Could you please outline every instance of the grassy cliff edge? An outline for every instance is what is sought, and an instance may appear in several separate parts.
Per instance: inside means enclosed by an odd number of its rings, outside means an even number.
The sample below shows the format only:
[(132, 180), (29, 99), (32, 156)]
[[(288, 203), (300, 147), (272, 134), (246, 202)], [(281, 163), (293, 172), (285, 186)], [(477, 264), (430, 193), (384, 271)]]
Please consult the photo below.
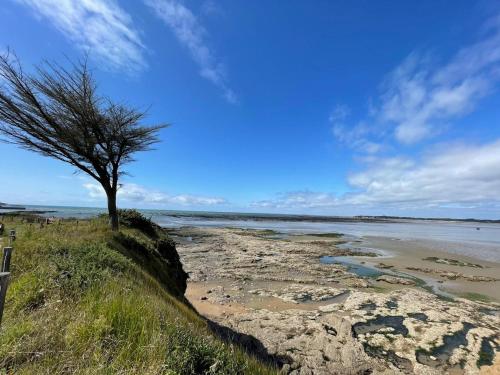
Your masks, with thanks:
[[(187, 276), (184, 272), (173, 242), (163, 230), (134, 212), (127, 211), (122, 214), (122, 230), (117, 234), (109, 230), (104, 218), (85, 220), (65, 220), (41, 227), (34, 217), (5, 216), (6, 229), (16, 229), (18, 238), (15, 243), (11, 267), (11, 278), (0, 334), (0, 373), (31, 374), (262, 374), (276, 373), (275, 369), (261, 363), (237, 346), (223, 341), (213, 334), (207, 322), (194, 311), (183, 297)], [(6, 245), (6, 236), (2, 245)]]

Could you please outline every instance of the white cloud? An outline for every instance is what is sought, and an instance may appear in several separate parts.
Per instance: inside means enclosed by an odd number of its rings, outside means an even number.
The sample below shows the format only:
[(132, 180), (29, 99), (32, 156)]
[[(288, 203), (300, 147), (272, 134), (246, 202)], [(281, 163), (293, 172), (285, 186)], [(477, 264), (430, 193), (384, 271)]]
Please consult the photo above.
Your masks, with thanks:
[(329, 121), (333, 123), (344, 121), (349, 115), (350, 113), (350, 108), (347, 106), (343, 104), (337, 104), (333, 111), (331, 113), (329, 117)]
[(375, 154), (381, 151), (385, 147), (380, 143), (375, 142), (369, 139), (369, 136), (371, 132), (370, 128), (361, 123), (358, 124), (351, 128), (347, 125), (343, 123), (334, 123), (332, 129), (333, 134), (338, 140), (359, 152), (370, 154)]
[(351, 175), (348, 180), (352, 192), (338, 196), (331, 193), (311, 192), (296, 192), (281, 194), (275, 199), (255, 202), (253, 206), (265, 208), (331, 208), (343, 206), (358, 207), (362, 209), (373, 207), (407, 209), (421, 209), (427, 207), (464, 207), (469, 208), (491, 206), (500, 207), (500, 198), (498, 194), (500, 190), (500, 140), (488, 144), (472, 146), (466, 145), (444, 146), (417, 160), (399, 157), (382, 159), (378, 158), (370, 159), (365, 170)]
[(118, 5), (115, 0), (13, 0), (30, 8), (38, 18), (49, 21), (52, 25), (68, 39), (85, 52), (89, 51), (90, 57), (97, 59), (109, 68), (132, 72), (143, 69), (146, 65), (143, 54), (145, 48), (129, 14)]
[(500, 16), (489, 21), (489, 30), (484, 32), (482, 40), (459, 50), (446, 64), (440, 65), (434, 64), (431, 58), (414, 53), (407, 57), (403, 63), (391, 73), (382, 86), (383, 90), (377, 114), (379, 121), (395, 124), (395, 138), (402, 143), (413, 143), (432, 135), (440, 132), (447, 123), (464, 115), (474, 110), (481, 98), (491, 93), (500, 79)]
[[(178, 195), (169, 195), (162, 192), (153, 191), (139, 185), (130, 183), (122, 185), (118, 192), (117, 197), (119, 201), (129, 202), (153, 205), (169, 205), (192, 206), (210, 206), (223, 204), (227, 203), (225, 199), (217, 197), (210, 197), (184, 194)], [(105, 193), (100, 184), (89, 182), (82, 185), (88, 192), (90, 198), (101, 200), (106, 197)]]
[(306, 191), (301, 191), (281, 193), (274, 199), (257, 201), (252, 203), (251, 206), (260, 208), (293, 209), (322, 208), (327, 208), (335, 206), (339, 203), (337, 198), (332, 194), (328, 193), (315, 192), (304, 190)]
[(339, 141), (360, 152), (371, 154), (379, 153), (383, 148), (382, 144), (373, 141), (369, 139), (372, 134), (374, 129), (369, 126), (366, 123), (362, 122), (350, 127), (349, 122), (350, 108), (345, 105), (337, 105), (330, 115), (329, 117), (329, 121), (332, 125), (332, 130), (333, 134)]
[(500, 187), (500, 139), (495, 142), (479, 146), (447, 146), (440, 150), (424, 157), (420, 160), (414, 160), (403, 158), (394, 158), (379, 160), (364, 171), (350, 176), (348, 181), (352, 187), (360, 192), (344, 197), (344, 201), (353, 204), (363, 204), (430, 205), (435, 206), (454, 204), (487, 204), (491, 202), (500, 202), (498, 194)]
[[(433, 69), (427, 66), (427, 59), (412, 53), (389, 77), (383, 85), (384, 91), (381, 97), (381, 103), (377, 114), (380, 122), (387, 122), (395, 125), (395, 136), (398, 141), (407, 144), (414, 143), (439, 132), (446, 123), (472, 111), (480, 99), (489, 93), (498, 78), (492, 69), (493, 65), (489, 65), (477, 70), (472, 71), (463, 66), (464, 62), (456, 58), (448, 65), (441, 68)], [(476, 50), (478, 46), (472, 46), (471, 51)], [(455, 74), (447, 73), (451, 70), (455, 71)]]
[[(383, 80), (379, 97), (369, 103), (369, 109), (362, 122), (350, 124), (346, 121), (346, 116), (329, 116), (329, 120), (333, 125), (334, 134), (337, 139), (359, 150), (364, 150), (359, 145), (370, 143), (377, 144), (386, 141), (388, 136), (394, 136), (397, 141), (403, 144), (411, 144), (444, 132), (454, 121), (475, 110), (481, 99), (493, 92), (500, 81), (500, 15), (488, 21), (488, 29), (483, 30), (481, 40), (463, 48), (456, 53), (445, 63), (438, 64), (431, 56), (413, 52)], [(366, 147), (367, 151), (378, 151), (378, 147)]]
[(237, 98), (234, 92), (228, 86), (224, 67), (217, 59), (213, 52), (208, 46), (206, 41), (207, 32), (193, 12), (177, 0), (143, 0), (147, 5), (154, 10), (155, 14), (171, 29), (180, 43), (187, 48), (193, 59), (199, 67), (201, 76), (211, 82), (222, 90), (225, 98), (229, 103), (237, 103)]

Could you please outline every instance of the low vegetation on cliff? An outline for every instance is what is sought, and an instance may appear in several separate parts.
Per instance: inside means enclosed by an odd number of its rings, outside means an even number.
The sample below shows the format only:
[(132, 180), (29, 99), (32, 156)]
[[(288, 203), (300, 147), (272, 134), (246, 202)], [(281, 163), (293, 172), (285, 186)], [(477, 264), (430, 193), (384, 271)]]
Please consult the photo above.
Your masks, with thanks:
[[(267, 374), (276, 372), (247, 354), (240, 348), (218, 338), (205, 320), (198, 315), (184, 298), (187, 276), (183, 270), (173, 242), (160, 228), (135, 212), (126, 210), (121, 214), (122, 227), (119, 233), (110, 231), (105, 218), (86, 220), (62, 220), (46, 226), (35, 217), (11, 216), (3, 217), (7, 230), (16, 229), (17, 233), (11, 267), (11, 279), (0, 334), (0, 373), (37, 374), (85, 373), (90, 374)], [(6, 237), (1, 245), (6, 246)]]

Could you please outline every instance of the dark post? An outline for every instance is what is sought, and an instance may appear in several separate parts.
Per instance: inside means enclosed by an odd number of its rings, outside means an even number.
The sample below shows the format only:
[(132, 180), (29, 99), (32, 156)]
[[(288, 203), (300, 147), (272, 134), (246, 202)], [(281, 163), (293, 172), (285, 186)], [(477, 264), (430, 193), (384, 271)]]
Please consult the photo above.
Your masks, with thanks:
[(12, 246), (12, 244), (16, 239), (16, 231), (14, 230), (10, 230), (9, 237), (9, 242)]
[(4, 249), (1, 268), (1, 272), (10, 272), (10, 265), (13, 248), (11, 247), (4, 247)]
[(6, 295), (10, 273), (8, 272), (0, 272), (0, 324), (1, 324), (3, 313)]
[[(1, 267), (0, 278), (0, 325), (2, 319), (5, 302), (8, 284), (10, 273), (10, 265), (13, 248), (11, 247), (4, 247), (3, 251), (3, 255)], [(15, 233), (14, 236), (15, 238)]]

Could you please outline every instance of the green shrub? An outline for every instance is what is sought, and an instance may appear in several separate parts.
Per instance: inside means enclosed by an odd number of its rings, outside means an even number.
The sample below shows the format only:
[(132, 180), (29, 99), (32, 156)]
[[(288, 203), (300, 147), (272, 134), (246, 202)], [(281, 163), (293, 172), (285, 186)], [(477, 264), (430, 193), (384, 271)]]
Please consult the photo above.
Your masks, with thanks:
[(138, 211), (133, 209), (120, 209), (118, 211), (120, 223), (130, 228), (138, 229), (149, 236), (155, 238), (157, 237), (156, 228), (157, 230), (157, 225)]

